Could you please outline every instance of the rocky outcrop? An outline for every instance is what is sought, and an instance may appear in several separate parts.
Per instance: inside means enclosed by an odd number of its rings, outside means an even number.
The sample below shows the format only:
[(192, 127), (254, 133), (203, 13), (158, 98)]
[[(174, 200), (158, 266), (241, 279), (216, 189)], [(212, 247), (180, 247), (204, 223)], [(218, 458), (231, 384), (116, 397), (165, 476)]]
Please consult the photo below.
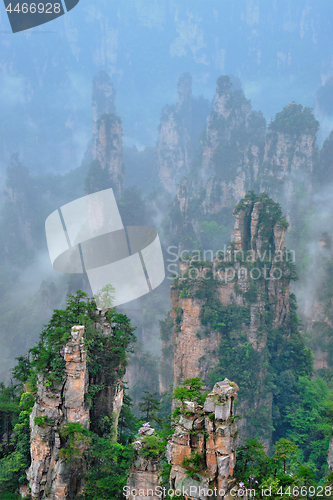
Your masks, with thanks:
[(235, 420), (234, 404), (237, 394), (238, 387), (227, 379), (215, 384), (213, 389), (208, 395), (203, 406), (193, 402), (185, 402), (180, 411), (180, 417), (167, 448), (167, 455), (168, 461), (171, 466), (170, 479), (170, 487), (175, 490), (179, 490), (185, 494), (187, 498), (199, 499), (203, 500), (211, 496), (210, 488), (214, 490), (214, 497), (221, 499), (225, 496), (235, 483), (233, 476), (233, 470), (235, 465), (237, 441), (237, 426)]
[[(84, 491), (84, 482), (83, 478), (86, 465), (83, 452), (89, 445), (89, 438), (86, 431), (90, 429), (97, 434), (101, 429), (96, 428), (101, 416), (106, 415), (112, 418), (112, 424), (116, 434), (116, 428), (123, 400), (123, 390), (124, 368), (120, 367), (110, 374), (107, 370), (99, 370), (93, 377), (89, 373), (87, 365), (87, 355), (84, 340), (84, 326), (74, 326), (71, 331), (71, 338), (60, 352), (65, 361), (64, 373), (61, 383), (48, 383), (46, 376), (39, 375), (37, 397), (30, 417), (31, 439), (31, 465), (27, 473), (32, 498), (37, 500), (65, 500), (76, 497)], [(111, 326), (106, 318), (105, 311), (97, 310), (98, 316), (93, 326), (102, 336), (111, 332)], [(94, 396), (93, 405), (90, 406), (88, 388), (93, 385), (99, 390)]]
[(199, 135), (208, 113), (208, 103), (204, 98), (195, 99), (192, 95), (192, 78), (189, 73), (185, 73), (179, 78), (178, 85), (178, 101), (176, 105), (166, 106), (162, 109), (157, 146), (157, 169), (159, 178), (164, 188), (171, 193), (176, 193), (177, 189), (177, 185), (183, 176), (189, 171), (191, 162), (198, 147)]
[(122, 131), (120, 118), (113, 114), (103, 114), (98, 120), (96, 126), (97, 131), (96, 136), (94, 152), (94, 160), (97, 160), (101, 168), (102, 172), (107, 172), (106, 178), (114, 190), (117, 196), (120, 196), (122, 192), (124, 184), (124, 173), (125, 175), (122, 153)]
[(312, 189), (316, 150), (316, 136), (319, 126), (309, 108), (304, 108), (292, 101), (277, 115), (269, 127), (266, 139), (261, 189), (281, 203), (290, 221), (296, 196), (301, 196), (304, 189), (310, 194)]
[(109, 75), (102, 69), (93, 79), (92, 104), (93, 111), (94, 133), (95, 135), (97, 131), (97, 123), (101, 116), (105, 114), (116, 114), (115, 100), (116, 92), (114, 88)]
[[(85, 429), (89, 429), (89, 408), (85, 401), (85, 396), (88, 386), (88, 373), (86, 365), (86, 353), (83, 339), (84, 327), (78, 326), (72, 328), (71, 334), (72, 338), (66, 345), (64, 349), (64, 357), (66, 364), (64, 382), (51, 390), (40, 375), (38, 385), (38, 392), (37, 399), (30, 417), (31, 437), (31, 465), (28, 472), (28, 476), (32, 499), (38, 499), (61, 500), (71, 498), (81, 492), (83, 485), (80, 479), (84, 468), (84, 463), (80, 454), (76, 459), (75, 466), (61, 457), (61, 451), (65, 445), (62, 430), (67, 423), (79, 423)], [(82, 442), (77, 445), (80, 451), (84, 450), (85, 444)]]
[[(152, 437), (155, 441), (155, 446), (159, 441), (154, 430), (147, 421), (139, 430), (139, 434), (138, 439), (133, 443), (136, 450), (135, 460), (131, 468), (127, 484), (128, 493), (126, 497), (130, 500), (134, 500), (139, 497), (145, 500), (158, 500), (160, 497), (157, 487), (160, 483), (161, 463), (161, 453), (157, 453), (152, 456), (148, 451), (149, 447), (149, 443), (146, 442), (147, 437)], [(153, 446), (150, 442), (151, 450)], [(143, 455), (143, 449), (145, 452)]]
[(194, 168), (190, 171), (186, 180), (183, 179), (179, 185), (173, 213), (179, 212), (179, 219), (172, 221), (170, 233), (177, 239), (184, 242), (184, 235), (188, 235), (193, 238), (200, 237), (200, 221), (207, 220), (213, 215), (217, 218), (242, 198), (249, 190), (258, 189), (265, 145), (266, 123), (262, 113), (252, 111), (250, 103), (245, 97), (240, 87), (227, 76), (220, 76), (217, 81), (217, 87), (212, 110), (208, 117), (206, 126), (201, 135), (201, 150), (196, 160)]
[[(250, 195), (239, 203), (234, 211), (235, 221), (235, 243), (216, 254), (213, 263), (199, 261), (197, 254), (180, 262), (179, 277), (171, 287), (172, 313), (175, 322), (174, 333), (174, 387), (186, 378), (201, 377), (209, 387), (209, 377), (221, 357), (221, 342), (227, 337), (233, 346), (233, 339), (238, 338), (238, 346), (248, 342), (251, 347), (255, 364), (257, 389), (255, 394), (242, 396), (240, 403), (239, 410), (243, 417), (240, 423), (240, 432), (243, 437), (251, 436), (255, 432), (250, 415), (251, 411), (266, 411), (268, 420), (272, 420), (272, 394), (265, 387), (263, 382), (266, 376), (267, 348), (267, 335), (270, 330), (285, 325), (289, 316), (289, 283), (293, 272), (289, 265), (293, 255), (285, 252), (284, 239), (288, 224), (282, 216), (280, 207), (264, 194), (258, 197)], [(221, 321), (217, 323), (219, 304), (221, 305)], [(271, 430), (267, 432), (265, 444), (269, 443)], [(239, 319), (235, 320), (235, 313)]]

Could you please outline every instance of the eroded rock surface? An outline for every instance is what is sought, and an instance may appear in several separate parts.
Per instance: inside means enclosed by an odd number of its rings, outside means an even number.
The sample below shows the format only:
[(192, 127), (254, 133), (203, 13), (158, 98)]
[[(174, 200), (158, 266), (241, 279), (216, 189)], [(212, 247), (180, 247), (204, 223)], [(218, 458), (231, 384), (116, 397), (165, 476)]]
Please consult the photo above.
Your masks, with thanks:
[(233, 473), (235, 464), (237, 441), (237, 426), (234, 413), (234, 403), (237, 396), (237, 386), (225, 378), (222, 382), (217, 382), (212, 391), (208, 394), (203, 407), (194, 402), (186, 402), (175, 431), (168, 445), (167, 458), (171, 465), (170, 484), (172, 489), (187, 490), (187, 497), (203, 500), (209, 497), (209, 489), (216, 488), (216, 498), (223, 498), (234, 484)]
[[(86, 352), (83, 338), (84, 326), (77, 326), (72, 328), (71, 334), (72, 338), (66, 345), (64, 349), (64, 357), (66, 364), (64, 382), (53, 390), (46, 386), (41, 377), (38, 384), (38, 397), (30, 417), (31, 437), (31, 455), (32, 461), (28, 472), (28, 476), (32, 499), (64, 500), (79, 493), (83, 486), (80, 479), (84, 466), (83, 460), (79, 456), (73, 468), (71, 463), (60, 457), (60, 451), (63, 445), (61, 441), (61, 427), (67, 423), (80, 423), (84, 428), (89, 429), (89, 408), (84, 399), (88, 383), (88, 373), (86, 365)], [(43, 417), (45, 423), (41, 426), (35, 423), (36, 417)], [(83, 443), (80, 448), (84, 449)]]
[[(294, 254), (286, 253), (284, 246), (284, 239), (287, 228), (287, 223), (280, 214), (278, 206), (264, 194), (257, 198), (241, 200), (234, 213), (236, 221), (234, 230), (235, 246), (228, 247), (226, 252), (219, 252), (211, 264), (199, 261), (196, 256), (180, 262), (180, 278), (171, 286), (172, 314), (175, 323), (174, 330), (174, 387), (187, 378), (201, 377), (209, 387), (209, 375), (222, 356), (221, 342), (228, 334), (230, 350), (234, 338), (238, 338), (238, 345), (249, 343), (254, 361), (253, 372), (256, 379), (256, 392), (250, 396), (244, 394), (240, 400), (239, 411), (243, 417), (239, 425), (240, 432), (243, 438), (253, 435), (257, 430), (253, 425), (253, 413), (264, 414), (266, 430), (261, 433), (261, 439), (268, 447), (271, 437), (268, 422), (272, 422), (272, 394), (265, 386), (267, 355), (267, 338), (270, 330), (287, 325), (289, 316), (289, 286), (292, 270), (289, 266)], [(212, 324), (219, 303), (223, 308), (225, 320)], [(162, 350), (169, 344), (162, 339)], [(236, 313), (240, 319), (234, 321)]]

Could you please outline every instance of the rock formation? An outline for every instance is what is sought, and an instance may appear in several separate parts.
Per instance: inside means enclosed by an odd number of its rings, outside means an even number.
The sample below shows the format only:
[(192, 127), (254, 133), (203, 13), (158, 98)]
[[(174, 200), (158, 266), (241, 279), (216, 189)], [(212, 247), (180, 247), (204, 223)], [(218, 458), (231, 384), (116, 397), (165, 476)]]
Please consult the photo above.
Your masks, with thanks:
[(115, 100), (116, 92), (114, 88), (109, 75), (103, 70), (94, 77), (93, 81), (92, 102), (93, 113), (94, 131), (94, 135), (97, 131), (97, 123), (101, 116), (105, 114), (116, 114)]
[[(116, 428), (122, 404), (124, 370), (119, 370), (123, 374), (119, 375), (116, 370), (111, 381), (106, 373), (97, 373), (94, 378), (90, 377), (88, 372), (85, 346), (84, 341), (84, 326), (72, 327), (71, 338), (63, 349), (65, 365), (64, 375), (61, 384), (49, 384), (39, 375), (37, 398), (30, 417), (31, 437), (31, 465), (27, 474), (32, 498), (37, 500), (64, 500), (75, 497), (83, 491), (84, 483), (82, 477), (85, 470), (85, 460), (82, 454), (89, 444), (84, 432), (91, 427), (91, 431), (98, 432), (94, 427), (100, 415), (108, 415), (113, 417), (113, 424)], [(110, 323), (106, 320), (104, 311), (99, 310), (99, 318), (94, 326), (103, 336), (110, 331)], [(95, 395), (94, 404), (90, 409), (87, 397), (88, 387), (93, 384), (105, 387)], [(74, 446), (75, 455), (74, 459), (68, 458), (67, 451)], [(69, 437), (71, 432), (73, 436)]]
[(237, 395), (237, 385), (225, 379), (215, 384), (213, 390), (208, 394), (203, 407), (193, 402), (186, 402), (180, 411), (180, 417), (167, 448), (167, 455), (168, 461), (171, 465), (170, 482), (170, 487), (175, 490), (185, 491), (187, 498), (199, 498), (203, 500), (211, 496), (208, 489), (215, 489), (214, 498), (223, 498), (235, 483), (233, 479), (233, 470), (235, 465), (237, 441), (237, 426), (235, 420), (234, 402)]
[(161, 464), (159, 456), (152, 457), (150, 456), (142, 456), (139, 451), (145, 448), (145, 436), (152, 436), (156, 437), (154, 429), (150, 427), (150, 423), (145, 423), (139, 431), (139, 437), (134, 444), (137, 451), (135, 460), (131, 468), (127, 484), (129, 491), (127, 498), (130, 500), (135, 500), (138, 496), (144, 500), (158, 500), (160, 497), (156, 488), (160, 482)]
[(194, 99), (192, 96), (192, 78), (189, 73), (185, 73), (179, 78), (178, 85), (178, 101), (176, 105), (166, 106), (162, 109), (157, 146), (157, 169), (159, 178), (164, 188), (171, 193), (176, 193), (178, 181), (189, 171), (191, 162), (197, 149), (200, 132), (208, 113), (208, 104), (204, 98)]
[(243, 197), (249, 191), (259, 187), (259, 176), (263, 158), (265, 144), (266, 122), (261, 113), (252, 111), (250, 103), (245, 97), (241, 89), (231, 82), (229, 76), (220, 76), (217, 81), (217, 87), (212, 110), (207, 120), (207, 124), (201, 136), (201, 150), (192, 169), (187, 178), (182, 180), (179, 184), (173, 212), (177, 212), (178, 216), (177, 223), (172, 219), (170, 233), (176, 239), (184, 242), (184, 235), (200, 238), (199, 224), (213, 214), (217, 219), (227, 210), (231, 211), (231, 207)]
[(94, 160), (97, 160), (100, 166), (102, 171), (108, 174), (107, 177), (117, 196), (120, 196), (122, 192), (124, 183), (124, 168), (122, 154), (122, 138), (121, 119), (114, 114), (103, 114), (99, 119), (96, 126), (97, 132), (94, 151)]
[(266, 139), (261, 188), (265, 192), (281, 203), (289, 220), (291, 216), (293, 205), (302, 195), (311, 194), (316, 151), (316, 136), (319, 126), (309, 108), (303, 108), (292, 101), (278, 114), (269, 126)]
[(308, 280), (305, 286), (311, 286), (311, 293), (307, 294), (308, 298), (308, 302), (305, 308), (306, 329), (309, 345), (314, 355), (314, 369), (323, 375), (324, 372), (330, 373), (332, 368), (332, 355), (331, 340), (333, 333), (333, 306), (329, 291), (331, 287), (331, 272), (333, 265), (332, 242), (332, 237), (328, 232), (324, 232), (317, 243), (315, 249), (315, 256), (311, 263), (307, 276)]
[(135, 500), (138, 496), (146, 500), (158, 500), (161, 491), (157, 487), (181, 491), (189, 499), (199, 498), (203, 500), (210, 496), (209, 489), (216, 489), (214, 497), (219, 499), (225, 496), (235, 483), (233, 476), (236, 456), (237, 436), (238, 435), (234, 405), (238, 389), (237, 385), (227, 379), (215, 384), (213, 389), (207, 396), (203, 406), (194, 401), (178, 402), (178, 409), (174, 416), (174, 430), (167, 444), (166, 458), (171, 466), (169, 480), (169, 484), (161, 484), (162, 465), (160, 460), (162, 452), (151, 454), (154, 444), (148, 441), (149, 437), (154, 437), (155, 449), (158, 450), (158, 439), (155, 435), (154, 429), (146, 422), (139, 431), (139, 436), (134, 445), (137, 451), (135, 460), (131, 469), (127, 484), (129, 500)]
[[(209, 380), (225, 349), (234, 350), (242, 360), (242, 348), (254, 357), (251, 369), (255, 371), (256, 389), (252, 395), (243, 393), (240, 402), (240, 411), (243, 417), (240, 423), (240, 431), (243, 437), (253, 435), (259, 430), (251, 422), (250, 412), (265, 413), (265, 442), (269, 443), (271, 434), (272, 404), (272, 393), (265, 387), (264, 382), (267, 372), (265, 366), (267, 359), (267, 335), (270, 330), (284, 327), (288, 323), (289, 313), (289, 284), (293, 271), (290, 263), (292, 255), (285, 252), (284, 241), (287, 224), (282, 216), (280, 207), (264, 194), (258, 197), (250, 195), (240, 202), (235, 209), (235, 243), (216, 254), (213, 262), (203, 262), (195, 255), (180, 262), (179, 277), (171, 287), (172, 313), (175, 322), (174, 333), (174, 385), (187, 378), (200, 377), (209, 385)], [(236, 383), (241, 384), (241, 380), (237, 378)], [(229, 369), (230, 361), (224, 369)], [(222, 341), (226, 344), (222, 350)]]
[(117, 196), (121, 196), (124, 185), (124, 173), (121, 119), (116, 115), (115, 98), (116, 92), (109, 76), (105, 71), (101, 71), (93, 78), (92, 104), (93, 110), (93, 135), (85, 154), (84, 163), (90, 163), (90, 167), (88, 173), (85, 184), (86, 193), (91, 193), (111, 187), (113, 188)]
[[(78, 326), (72, 328), (71, 334), (72, 338), (66, 345), (64, 349), (64, 357), (66, 364), (66, 370), (63, 383), (51, 390), (43, 381), (41, 376), (38, 385), (38, 397), (30, 417), (31, 437), (31, 464), (28, 476), (32, 499), (38, 499), (62, 500), (81, 493), (83, 485), (80, 479), (84, 466), (83, 459), (79, 456), (74, 465), (60, 456), (65, 443), (61, 436), (61, 430), (67, 423), (80, 423), (84, 429), (89, 429), (89, 408), (85, 401), (88, 384), (88, 373), (86, 365), (86, 353), (83, 339), (84, 327)], [(79, 443), (79, 449), (83, 452), (84, 442)]]

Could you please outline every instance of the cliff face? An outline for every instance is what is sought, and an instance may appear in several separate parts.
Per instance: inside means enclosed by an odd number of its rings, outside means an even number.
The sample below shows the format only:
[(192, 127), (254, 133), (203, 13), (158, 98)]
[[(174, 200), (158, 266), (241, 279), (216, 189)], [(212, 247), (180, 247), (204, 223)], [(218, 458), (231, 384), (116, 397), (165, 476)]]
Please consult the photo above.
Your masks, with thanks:
[(186, 491), (187, 497), (205, 499), (211, 496), (208, 489), (216, 489), (215, 494), (216, 498), (223, 498), (234, 484), (233, 471), (235, 465), (237, 441), (237, 426), (235, 420), (234, 402), (237, 395), (237, 386), (225, 378), (223, 381), (215, 384), (213, 389), (208, 395), (203, 406), (193, 402), (186, 402), (181, 411), (180, 419), (168, 444), (167, 451), (167, 458), (171, 466), (170, 485), (174, 490)]
[(266, 140), (261, 187), (261, 191), (264, 191), (281, 203), (287, 213), (288, 218), (292, 218), (292, 210), (295, 203), (304, 190), (309, 195), (312, 189), (316, 149), (316, 136), (319, 124), (313, 116), (309, 108), (305, 108), (292, 102), (285, 107), (282, 112), (277, 114), (274, 121), (270, 124)]
[(306, 309), (306, 322), (307, 336), (309, 340), (309, 345), (314, 355), (314, 368), (316, 371), (320, 370), (322, 374), (331, 372), (333, 356), (333, 351), (331, 345), (331, 340), (333, 333), (333, 306), (331, 298), (331, 274), (333, 266), (332, 241), (331, 235), (327, 232), (321, 235), (320, 239), (315, 248), (315, 257), (309, 270), (309, 274), (308, 278), (311, 283), (311, 294)]
[(97, 122), (97, 132), (94, 151), (94, 160), (98, 161), (100, 166), (103, 171), (108, 173), (108, 178), (117, 196), (120, 196), (122, 192), (124, 184), (124, 169), (122, 153), (122, 137), (121, 120), (115, 114), (103, 114)]
[(208, 113), (208, 103), (203, 99), (196, 100), (192, 96), (192, 79), (189, 73), (185, 73), (179, 78), (178, 85), (178, 101), (176, 105), (166, 106), (162, 109), (157, 146), (157, 167), (159, 179), (166, 190), (171, 193), (176, 193), (177, 185), (182, 177), (189, 171), (191, 162), (197, 148), (200, 130)]
[[(84, 327), (78, 326), (72, 328), (71, 334), (72, 338), (64, 347), (63, 352), (65, 363), (65, 370), (61, 384), (51, 386), (43, 381), (43, 377), (39, 376), (37, 399), (30, 417), (31, 439), (31, 465), (27, 473), (32, 499), (64, 500), (75, 497), (84, 491), (84, 482), (82, 478), (86, 465), (83, 452), (90, 445), (83, 430), (91, 428), (95, 432), (99, 432), (94, 427), (100, 415), (108, 415), (113, 417), (113, 425), (117, 426), (123, 398), (123, 376), (117, 378), (117, 372), (111, 381), (105, 373), (97, 374), (94, 378), (90, 378), (87, 365), (87, 358), (84, 340)], [(98, 329), (101, 335), (108, 333), (111, 327), (105, 319), (104, 313), (100, 311), (99, 318), (94, 326)], [(94, 406), (90, 407), (87, 396), (89, 387), (93, 384), (105, 386), (98, 393), (94, 400)], [(74, 456), (69, 453), (73, 450)]]
[(93, 81), (92, 102), (93, 114), (94, 130), (94, 134), (98, 133), (97, 132), (97, 123), (100, 118), (103, 114), (116, 114), (115, 100), (116, 92), (109, 76), (103, 69), (94, 77)]
[[(172, 314), (175, 322), (173, 343), (174, 345), (174, 358), (173, 362), (174, 370), (174, 385), (185, 379), (199, 376), (205, 379), (212, 366), (217, 362), (218, 350), (220, 336), (220, 332), (214, 332), (208, 337), (204, 337), (200, 336), (202, 329), (200, 318), (200, 313), (205, 301), (201, 299), (184, 297), (175, 285), (171, 286)], [(233, 289), (233, 284), (227, 288)], [(226, 296), (226, 303), (230, 297)], [(166, 344), (162, 343), (162, 350)], [(185, 266), (182, 266), (185, 272)]]
[[(38, 397), (30, 417), (31, 437), (31, 464), (28, 475), (32, 498), (37, 499), (43, 499), (60, 500), (73, 497), (81, 492), (83, 485), (79, 479), (84, 467), (83, 459), (79, 457), (74, 468), (71, 462), (67, 462), (61, 455), (60, 450), (64, 447), (64, 442), (61, 437), (61, 428), (68, 423), (80, 423), (84, 428), (89, 429), (89, 408), (85, 401), (85, 396), (88, 386), (88, 374), (86, 364), (86, 353), (83, 338), (84, 330), (83, 326), (73, 327), (71, 332), (72, 338), (67, 344), (64, 350), (64, 357), (66, 364), (66, 370), (63, 384), (52, 391), (40, 380), (38, 384)], [(83, 442), (78, 445), (81, 452), (85, 449)]]
[[(291, 102), (279, 113), (266, 129), (266, 123), (261, 113), (253, 111), (238, 84), (225, 75), (217, 79), (217, 87), (212, 109), (201, 137), (201, 149), (186, 177), (179, 182), (174, 205), (168, 216), (168, 230), (173, 243), (180, 242), (180, 249), (190, 242), (201, 241), (203, 248), (213, 239), (202, 237), (205, 232), (201, 226), (212, 221), (227, 228), (228, 235), (223, 238), (223, 243), (230, 240), (229, 224), (232, 207), (250, 191), (266, 193), (280, 203), (291, 225), (296, 225), (299, 221), (300, 202), (305, 203), (309, 202), (313, 184), (324, 179), (323, 169), (317, 161), (316, 135), (319, 125), (310, 109)], [(319, 159), (322, 164), (330, 164), (330, 146), (328, 140)], [(218, 249), (217, 244), (213, 244), (213, 249)]]
[(232, 83), (228, 76), (220, 76), (217, 81), (217, 87), (212, 110), (208, 117), (206, 126), (201, 136), (201, 150), (187, 179), (183, 179), (179, 185), (174, 207), (174, 211), (179, 213), (178, 221), (172, 220), (170, 233), (177, 239), (184, 240), (184, 235), (200, 238), (200, 223), (209, 220), (213, 215), (217, 219), (223, 219), (224, 214), (250, 190), (257, 189), (264, 154), (266, 123), (261, 113), (252, 111), (250, 103), (244, 96), (242, 90)]
[[(20, 163), (17, 154), (11, 155), (11, 162), (10, 166), (7, 170), (6, 188), (4, 192), (5, 196), (5, 205), (2, 214), (7, 220), (6, 228), (7, 236), (6, 241), (2, 242), (4, 258), (13, 258), (13, 254), (17, 259), (17, 239), (23, 247), (28, 255), (37, 248), (36, 237), (36, 223), (31, 214), (32, 209), (40, 200), (41, 196), (34, 193), (35, 199), (32, 198), (31, 188), (32, 178), (27, 168)], [(28, 206), (30, 210), (27, 210)]]
[[(217, 254), (212, 263), (199, 261), (197, 255), (180, 263), (179, 277), (171, 288), (171, 294), (173, 307), (172, 314), (175, 322), (174, 333), (174, 385), (187, 378), (201, 377), (208, 386), (217, 374), (229, 374), (232, 365), (237, 372), (237, 365), (243, 363), (245, 355), (249, 360), (249, 369), (253, 370), (253, 394), (241, 393), (239, 410), (242, 415), (240, 430), (243, 437), (253, 435), (258, 431), (253, 425), (253, 414), (265, 414), (261, 438), (268, 444), (271, 438), (272, 416), (272, 394), (265, 384), (267, 373), (265, 366), (268, 360), (267, 339), (269, 332), (285, 328), (289, 317), (289, 284), (293, 272), (284, 249), (284, 239), (287, 223), (281, 216), (280, 208), (264, 194), (259, 197), (249, 197), (239, 203), (234, 212), (235, 222), (235, 246)], [(241, 384), (240, 372), (235, 382)], [(221, 365), (221, 370), (214, 368)]]

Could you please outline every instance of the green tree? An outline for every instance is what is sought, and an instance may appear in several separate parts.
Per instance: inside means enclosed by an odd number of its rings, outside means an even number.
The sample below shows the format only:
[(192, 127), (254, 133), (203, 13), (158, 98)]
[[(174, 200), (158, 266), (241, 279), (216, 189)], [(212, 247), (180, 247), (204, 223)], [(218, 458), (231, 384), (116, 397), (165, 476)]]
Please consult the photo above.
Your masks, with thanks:
[(189, 378), (184, 381), (180, 382), (178, 387), (174, 390), (174, 398), (180, 400), (183, 406), (186, 401), (191, 401), (196, 402), (203, 405), (205, 398), (206, 394), (204, 391), (204, 385), (199, 376), (193, 378)]
[(158, 412), (160, 408), (160, 404), (158, 400), (156, 399), (157, 393), (151, 394), (147, 391), (143, 391), (146, 395), (141, 398), (142, 403), (141, 401), (138, 405), (140, 412), (145, 414), (145, 418), (147, 422), (151, 421), (152, 420), (158, 422), (159, 420), (158, 416), (157, 416), (156, 412)]
[(250, 487), (254, 487), (254, 482), (259, 483), (273, 471), (273, 464), (272, 459), (267, 456), (263, 444), (257, 439), (246, 439), (245, 444), (238, 447), (237, 452), (235, 472), (235, 477), (240, 480), (247, 478), (251, 478)]
[(282, 437), (275, 445), (276, 450), (275, 451), (274, 461), (278, 463), (283, 462), (283, 472), (285, 475), (286, 471), (287, 463), (294, 457), (297, 451), (298, 447), (296, 444), (289, 440)]

